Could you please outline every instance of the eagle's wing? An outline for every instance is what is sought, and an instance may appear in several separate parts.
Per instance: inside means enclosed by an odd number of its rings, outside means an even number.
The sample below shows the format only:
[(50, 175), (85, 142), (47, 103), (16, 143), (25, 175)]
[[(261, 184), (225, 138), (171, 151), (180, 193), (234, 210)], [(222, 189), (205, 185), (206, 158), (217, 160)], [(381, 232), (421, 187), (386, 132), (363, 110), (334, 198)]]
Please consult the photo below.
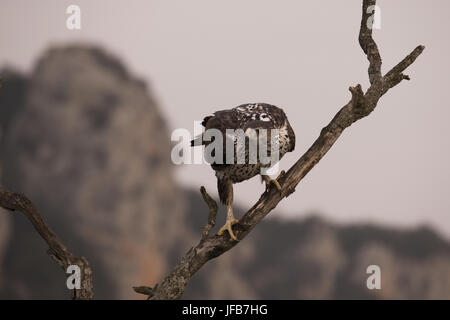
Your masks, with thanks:
[[(227, 157), (226, 152), (227, 141), (233, 139), (233, 143), (237, 142), (234, 135), (234, 137), (227, 134), (227, 129), (235, 130), (240, 129), (246, 134), (246, 142), (243, 147), (248, 145), (248, 139), (258, 139), (258, 129), (265, 129), (268, 137), (268, 150), (270, 153), (271, 129), (278, 129), (282, 127), (286, 119), (284, 112), (280, 108), (267, 104), (245, 104), (232, 109), (217, 111), (211, 116), (205, 117), (202, 123), (206, 130), (211, 129), (216, 129), (221, 132), (223, 139), (223, 160), (222, 164), (213, 163), (212, 165), (215, 170), (221, 170), (227, 166), (226, 161)], [(213, 141), (205, 141), (203, 134), (196, 137), (191, 142), (191, 146), (204, 145), (209, 145)], [(236, 147), (234, 153), (235, 157), (237, 153)], [(248, 135), (250, 129), (254, 129)]]
[[(210, 129), (215, 129), (219, 130), (224, 137), (226, 134), (226, 129), (232, 129), (234, 130), (239, 127), (241, 123), (235, 113), (233, 109), (228, 110), (224, 110), (215, 112), (212, 116), (208, 116), (203, 119), (202, 124), (205, 128), (205, 132)], [(208, 145), (213, 141), (204, 140), (204, 133), (195, 137), (191, 142), (191, 146)]]
[[(205, 126), (205, 130), (212, 129), (216, 129), (220, 131), (222, 135), (223, 139), (223, 160), (221, 164), (215, 163), (211, 164), (214, 170), (221, 170), (231, 165), (226, 163), (227, 155), (227, 145), (233, 145), (234, 143), (233, 137), (227, 134), (227, 129), (235, 130), (240, 128), (242, 124), (242, 120), (238, 116), (235, 109), (231, 109), (229, 110), (224, 110), (215, 112), (213, 117), (209, 118)], [(208, 145), (211, 142), (207, 141), (204, 145)]]

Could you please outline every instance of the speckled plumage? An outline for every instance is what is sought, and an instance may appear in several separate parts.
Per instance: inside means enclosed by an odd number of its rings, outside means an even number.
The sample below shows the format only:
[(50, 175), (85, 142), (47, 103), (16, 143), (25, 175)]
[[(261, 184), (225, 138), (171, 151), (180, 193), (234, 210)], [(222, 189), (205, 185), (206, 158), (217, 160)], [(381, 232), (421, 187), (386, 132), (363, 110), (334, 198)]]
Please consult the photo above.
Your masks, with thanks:
[[(242, 164), (237, 163), (237, 144), (234, 137), (234, 161), (231, 165), (226, 163), (226, 140), (231, 138), (227, 134), (226, 129), (230, 129), (234, 130), (241, 129), (245, 132), (249, 129), (253, 129), (257, 131), (265, 128), (268, 135), (267, 142), (267, 148), (268, 154), (270, 157), (271, 143), (271, 129), (278, 129), (279, 159), (283, 157), (285, 153), (293, 150), (295, 146), (295, 135), (283, 110), (273, 105), (262, 103), (256, 103), (254, 104), (244, 104), (232, 109), (217, 111), (211, 116), (205, 117), (202, 123), (206, 130), (211, 129), (219, 129), (225, 139), (224, 142), (223, 163), (211, 163), (212, 168), (216, 171), (216, 176), (218, 180), (218, 187), (220, 199), (224, 204), (229, 196), (230, 189), (226, 187), (228, 182), (237, 183), (251, 178), (261, 173), (261, 167), (268, 167), (268, 164), (261, 164), (259, 157), (255, 164), (249, 163), (248, 141), (245, 146), (245, 162)], [(202, 144), (208, 145), (211, 141), (201, 141)], [(194, 139), (191, 145), (197, 145)]]

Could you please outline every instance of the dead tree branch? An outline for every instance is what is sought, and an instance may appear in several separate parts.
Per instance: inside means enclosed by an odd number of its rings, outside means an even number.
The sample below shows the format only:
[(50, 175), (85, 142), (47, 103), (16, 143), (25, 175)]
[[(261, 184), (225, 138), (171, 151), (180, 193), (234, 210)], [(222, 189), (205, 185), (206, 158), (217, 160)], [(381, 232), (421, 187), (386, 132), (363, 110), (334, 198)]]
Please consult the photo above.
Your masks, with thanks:
[(23, 194), (10, 192), (0, 187), (0, 207), (10, 211), (18, 211), (23, 212), (28, 219), (33, 225), (35, 229), (48, 245), (49, 246), (48, 253), (52, 258), (65, 272), (70, 265), (76, 265), (80, 267), (81, 275), (81, 284), (80, 289), (74, 289), (72, 292), (72, 299), (93, 299), (94, 295), (92, 276), (92, 272), (88, 262), (84, 257), (76, 257), (65, 247), (55, 233), (53, 232), (42, 218), (34, 204)]
[(208, 206), (209, 210), (208, 223), (204, 226), (202, 234), (202, 241), (206, 241), (209, 235), (211, 229), (215, 226), (216, 222), (216, 218), (218, 209), (217, 203), (212, 199), (206, 191), (206, 189), (202, 186), (200, 190), (200, 191), (205, 202)]
[[(322, 129), (318, 138), (306, 152), (288, 171), (279, 181), (283, 188), (282, 192), (271, 189), (264, 193), (256, 203), (240, 220), (234, 230), (238, 239), (242, 240), (270, 211), (274, 209), (281, 200), (294, 192), (297, 185), (313, 167), (317, 164), (333, 145), (345, 129), (360, 119), (369, 115), (375, 108), (380, 98), (391, 88), (397, 85), (403, 80), (410, 80), (402, 72), (414, 62), (424, 49), (421, 45), (415, 49), (404, 59), (383, 77), (381, 71), (382, 60), (377, 46), (372, 36), (372, 29), (368, 23), (370, 16), (369, 9), (376, 5), (376, 0), (363, 0), (361, 28), (359, 34), (359, 43), (369, 62), (368, 73), (371, 85), (364, 94), (359, 84), (349, 88), (351, 95), (350, 101), (344, 105), (327, 126)], [(203, 232), (200, 242), (189, 250), (176, 266), (155, 288), (151, 289), (150, 299), (176, 299), (180, 298), (192, 276), (208, 261), (219, 256), (234, 247), (238, 242), (231, 240), (228, 234), (209, 236), (209, 232), (212, 227), (217, 205), (213, 206), (209, 196), (205, 197), (206, 191), (202, 187), (202, 194), (210, 209), (210, 219)], [(146, 294), (145, 290), (135, 291)]]

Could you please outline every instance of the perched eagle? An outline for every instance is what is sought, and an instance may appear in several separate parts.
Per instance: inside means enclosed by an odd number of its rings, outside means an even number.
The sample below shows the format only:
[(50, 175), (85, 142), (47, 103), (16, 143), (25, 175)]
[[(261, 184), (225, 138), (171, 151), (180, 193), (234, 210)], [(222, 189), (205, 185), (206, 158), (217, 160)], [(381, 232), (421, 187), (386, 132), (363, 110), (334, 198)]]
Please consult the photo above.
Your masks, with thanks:
[[(262, 103), (240, 105), (232, 109), (217, 111), (211, 116), (205, 117), (202, 123), (206, 132), (210, 129), (214, 129), (223, 135), (223, 161), (210, 163), (216, 174), (218, 182), (218, 191), (221, 202), (227, 206), (227, 219), (225, 225), (217, 232), (220, 236), (226, 229), (233, 240), (237, 240), (231, 227), (239, 221), (234, 218), (232, 209), (233, 195), (233, 184), (247, 180), (259, 174), (266, 183), (266, 188), (272, 185), (281, 191), (281, 187), (277, 180), (273, 180), (261, 170), (274, 165), (275, 163), (262, 162), (258, 155), (255, 162), (249, 153), (251, 139), (256, 140), (259, 149), (263, 142), (268, 144), (265, 149), (269, 155), (272, 146), (276, 141), (278, 155), (277, 159), (281, 159), (286, 152), (293, 151), (295, 146), (295, 135), (283, 110), (273, 105)], [(208, 145), (214, 141), (213, 139), (205, 139), (205, 133), (191, 140), (191, 146)], [(230, 130), (236, 131), (240, 129), (245, 133), (245, 143), (238, 144), (239, 139), (229, 134)], [(245, 161), (237, 161), (239, 152), (243, 146)], [(230, 138), (232, 140), (231, 145), (235, 147), (227, 151), (227, 142)], [(260, 136), (261, 131), (266, 131), (266, 139), (261, 141)], [(233, 162), (227, 161), (227, 153), (231, 155)], [(276, 135), (271, 134), (276, 131)]]

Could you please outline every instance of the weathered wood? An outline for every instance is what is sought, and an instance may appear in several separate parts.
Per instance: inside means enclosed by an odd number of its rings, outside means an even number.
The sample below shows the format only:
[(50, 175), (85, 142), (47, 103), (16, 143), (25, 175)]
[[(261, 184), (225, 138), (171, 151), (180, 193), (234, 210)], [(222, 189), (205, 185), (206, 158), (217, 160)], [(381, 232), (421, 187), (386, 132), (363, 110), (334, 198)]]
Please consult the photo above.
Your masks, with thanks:
[(71, 265), (76, 265), (80, 267), (81, 275), (81, 282), (80, 289), (73, 289), (72, 294), (72, 298), (78, 300), (86, 300), (93, 299), (94, 293), (92, 276), (92, 271), (87, 260), (83, 257), (76, 257), (67, 249), (55, 233), (50, 228), (42, 218), (34, 204), (24, 195), (20, 193), (14, 193), (1, 188), (0, 189), (0, 207), (10, 211), (18, 211), (23, 212), (39, 234), (45, 241), (48, 244), (49, 248), (47, 252), (52, 258), (64, 271), (66, 274), (67, 268)]

